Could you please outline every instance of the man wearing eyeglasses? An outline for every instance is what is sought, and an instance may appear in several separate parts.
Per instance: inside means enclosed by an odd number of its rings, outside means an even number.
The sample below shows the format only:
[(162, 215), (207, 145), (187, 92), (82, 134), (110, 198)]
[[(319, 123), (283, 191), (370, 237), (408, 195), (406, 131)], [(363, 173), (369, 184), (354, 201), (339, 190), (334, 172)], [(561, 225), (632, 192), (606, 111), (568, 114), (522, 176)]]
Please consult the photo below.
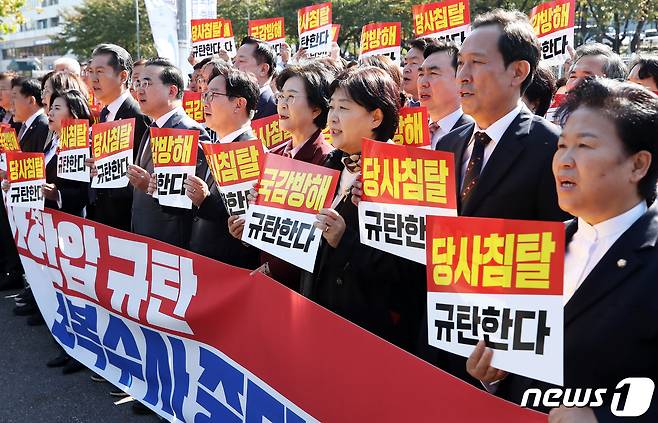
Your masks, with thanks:
[[(112, 44), (101, 44), (94, 49), (88, 69), (91, 85), (95, 96), (104, 106), (100, 114), (100, 122), (110, 122), (123, 119), (135, 118), (133, 157), (136, 160), (139, 143), (151, 122), (149, 118), (141, 112), (139, 105), (132, 97), (128, 88), (133, 66), (133, 62), (129, 53), (120, 46)], [(90, 188), (90, 204), (87, 208), (87, 217), (98, 222), (123, 230), (130, 231), (131, 227), (132, 189), (128, 187), (120, 188), (100, 189)], [(93, 159), (88, 159), (87, 164), (93, 168)]]
[[(192, 218), (191, 210), (162, 206), (150, 195), (149, 186), (154, 174), (149, 131), (147, 131), (141, 141), (134, 165), (128, 167), (128, 178), (134, 189), (132, 208), (132, 222), (133, 232), (184, 248), (188, 248)], [(182, 106), (182, 99), (184, 88), (182, 72), (167, 59), (151, 59), (146, 64), (139, 80), (134, 83), (142, 111), (153, 120), (151, 127), (196, 130), (200, 131), (199, 142), (208, 142), (209, 138), (205, 130), (196, 122), (187, 116)], [(197, 154), (197, 175), (205, 176), (207, 167), (200, 145)]]
[[(185, 182), (186, 192), (196, 207), (190, 239), (190, 250), (206, 256), (235, 266), (254, 269), (258, 263), (258, 250), (244, 246), (241, 241), (232, 237), (228, 230), (228, 214), (213, 177), (209, 171), (204, 177), (190, 176)], [(258, 83), (253, 76), (228, 66), (216, 66), (215, 76), (210, 79), (204, 97), (204, 106), (206, 125), (217, 133), (218, 143), (227, 143), (245, 141), (256, 139), (251, 129), (251, 122), (259, 97)]]

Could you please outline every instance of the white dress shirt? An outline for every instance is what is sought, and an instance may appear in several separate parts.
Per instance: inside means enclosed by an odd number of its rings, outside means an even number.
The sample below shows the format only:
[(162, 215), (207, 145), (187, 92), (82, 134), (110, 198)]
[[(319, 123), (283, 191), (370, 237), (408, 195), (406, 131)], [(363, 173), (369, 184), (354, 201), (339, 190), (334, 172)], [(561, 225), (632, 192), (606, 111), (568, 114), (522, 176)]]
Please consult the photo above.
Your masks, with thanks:
[(461, 117), (463, 115), (463, 111), (460, 106), (458, 109), (438, 120), (439, 129), (431, 136), (431, 146), (432, 150), (435, 150), (439, 140), (449, 133), (452, 129), (456, 123)]
[(106, 119), (107, 123), (116, 120), (116, 115), (121, 106), (127, 98), (131, 96), (130, 92), (127, 90), (105, 107), (108, 109), (108, 114)]
[(590, 225), (580, 218), (578, 220), (578, 228), (567, 248), (565, 256), (564, 285), (563, 303), (566, 304), (601, 259), (624, 232), (630, 228), (647, 210), (646, 201), (642, 201), (624, 213), (612, 218), (594, 225)]
[[(497, 145), (500, 141), (512, 122), (519, 114), (524, 104), (520, 102), (517, 106), (507, 114), (489, 126), (486, 130), (482, 130), (478, 125), (476, 121), (473, 135), (478, 132), (484, 132), (489, 136), (491, 140), (485, 148), (481, 171), (483, 171), (488, 161)], [(463, 185), (463, 181), (465, 177), (467, 168), (473, 151), (474, 143), (474, 137), (472, 136), (462, 158), (462, 162), (461, 185)]]
[(234, 141), (237, 137), (251, 129), (250, 124), (251, 123), (247, 123), (247, 124), (241, 127), (229, 134), (223, 137), (219, 140), (218, 139), (218, 143), (223, 144), (230, 143)]

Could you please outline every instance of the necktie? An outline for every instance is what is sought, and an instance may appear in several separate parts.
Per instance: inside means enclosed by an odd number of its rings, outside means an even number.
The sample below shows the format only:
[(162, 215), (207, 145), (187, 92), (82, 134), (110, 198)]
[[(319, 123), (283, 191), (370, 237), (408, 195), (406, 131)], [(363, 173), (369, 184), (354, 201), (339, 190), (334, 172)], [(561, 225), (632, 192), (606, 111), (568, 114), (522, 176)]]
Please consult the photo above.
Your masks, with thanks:
[(359, 162), (361, 159), (361, 153), (350, 155), (345, 152), (342, 161), (345, 166), (350, 173), (358, 173), (361, 169)]
[(288, 158), (292, 158), (292, 143), (290, 140), (284, 149), (283, 156)]
[(25, 123), (22, 123), (21, 127), (19, 131), (18, 137), (19, 141), (23, 139), (22, 138), (25, 133), (27, 129), (27, 127)]
[(484, 132), (476, 132), (474, 136), (474, 146), (466, 171), (462, 187), (461, 196), (462, 205), (467, 201), (473, 189), (476, 185), (481, 172), (484, 158), (484, 151), (486, 146), (492, 139)]
[(100, 113), (100, 123), (105, 122), (107, 121), (107, 117), (109, 114), (109, 110), (106, 105), (106, 107), (103, 107), (103, 108)]
[(431, 122), (429, 125), (430, 137), (433, 138), (435, 133), (439, 131), (440, 129), (438, 122)]

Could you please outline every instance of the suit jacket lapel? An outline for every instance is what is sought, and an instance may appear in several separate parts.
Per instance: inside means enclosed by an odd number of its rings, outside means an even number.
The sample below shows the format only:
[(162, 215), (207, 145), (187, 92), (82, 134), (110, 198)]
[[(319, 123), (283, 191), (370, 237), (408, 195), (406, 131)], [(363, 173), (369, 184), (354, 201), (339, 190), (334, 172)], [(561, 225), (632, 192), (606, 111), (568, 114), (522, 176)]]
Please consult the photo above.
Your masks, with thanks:
[(130, 107), (130, 100), (132, 100), (132, 97), (128, 97), (130, 98), (125, 99), (121, 105), (120, 106), (115, 115), (115, 120), (119, 120), (123, 119), (127, 112), (129, 111)]
[(592, 270), (573, 295), (565, 307), (565, 327), (583, 312), (609, 293), (620, 284), (627, 280), (629, 276), (641, 267), (643, 263), (637, 253), (641, 250), (655, 247), (658, 236), (658, 221), (656, 217), (658, 213), (658, 205), (654, 204), (650, 209), (627, 230), (611, 247)]
[(487, 163), (481, 173), (477, 183), (473, 190), (467, 203), (463, 204), (461, 212), (464, 215), (472, 215), (479, 205), (482, 200), (488, 195), (491, 190), (495, 188), (504, 175), (509, 171), (517, 157), (524, 150), (524, 143), (519, 140), (528, 135), (530, 131), (530, 125), (532, 121), (532, 114), (522, 109), (518, 116), (511, 123), (496, 146)]

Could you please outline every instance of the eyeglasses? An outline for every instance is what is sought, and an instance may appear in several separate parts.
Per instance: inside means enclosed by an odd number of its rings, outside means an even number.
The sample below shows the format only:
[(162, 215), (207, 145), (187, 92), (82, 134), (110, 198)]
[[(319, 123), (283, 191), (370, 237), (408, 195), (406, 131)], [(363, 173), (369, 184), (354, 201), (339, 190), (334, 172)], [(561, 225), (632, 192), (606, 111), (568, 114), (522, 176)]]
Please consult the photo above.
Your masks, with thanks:
[(138, 90), (142, 88), (146, 88), (152, 86), (154, 82), (153, 81), (149, 79), (150, 80), (136, 80), (132, 82), (132, 87), (134, 90)]
[(293, 105), (297, 97), (293, 95), (285, 95), (281, 93), (277, 93), (275, 96), (275, 102), (278, 106), (278, 104)]
[(214, 91), (207, 91), (207, 92), (203, 94), (203, 99), (205, 103), (209, 103), (213, 101), (213, 100), (216, 95), (229, 97), (231, 96), (226, 93), (222, 93)]

